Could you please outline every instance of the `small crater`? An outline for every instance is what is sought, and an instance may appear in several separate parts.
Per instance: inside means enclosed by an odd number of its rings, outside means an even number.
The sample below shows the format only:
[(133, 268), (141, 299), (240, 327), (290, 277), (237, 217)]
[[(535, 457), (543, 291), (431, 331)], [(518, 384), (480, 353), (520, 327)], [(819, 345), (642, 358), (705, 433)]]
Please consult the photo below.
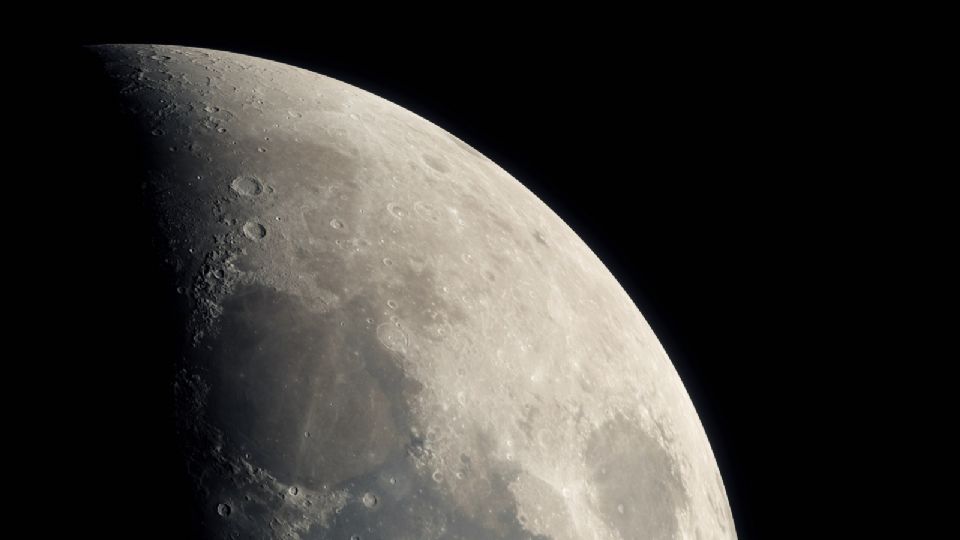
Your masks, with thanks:
[(393, 324), (385, 323), (381, 323), (376, 330), (377, 336), (380, 342), (388, 349), (392, 351), (402, 352), (405, 351), (407, 344), (407, 336), (399, 327)]
[(439, 222), (440, 218), (440, 215), (436, 208), (430, 204), (422, 201), (419, 201), (414, 204), (414, 210), (419, 217), (427, 221), (435, 222)]
[(256, 196), (262, 193), (263, 189), (262, 183), (256, 178), (252, 176), (241, 176), (234, 179), (231, 183), (231, 189), (235, 192), (243, 196)]
[(394, 263), (394, 261), (392, 259), (388, 258), (383, 258), (382, 262), (383, 262), (384, 265), (389, 267), (393, 265)]
[(387, 306), (391, 309), (397, 309), (398, 305), (398, 304), (394, 299), (393, 301), (392, 299), (387, 301)]
[(258, 241), (264, 238), (267, 234), (267, 230), (262, 224), (254, 222), (246, 222), (242, 228), (245, 236), (252, 240)]
[(289, 494), (293, 496), (296, 496), (299, 492), (298, 488), (295, 486), (291, 486), (288, 490)]
[(399, 204), (391, 202), (387, 206), (387, 210), (393, 215), (398, 218), (403, 218), (406, 213), (404, 209)]
[(231, 514), (232, 510), (229, 505), (224, 503), (220, 503), (217, 507), (217, 513), (223, 517), (227, 517)]
[(333, 228), (338, 230), (344, 228), (344, 223), (340, 220), (336, 218), (334, 218), (330, 220), (329, 225)]
[(542, 232), (536, 230), (533, 234), (534, 237), (537, 242), (543, 245), (547, 245), (545, 237)]
[(442, 158), (424, 153), (423, 157), (423, 161), (429, 166), (433, 169), (439, 172), (444, 173), (449, 172), (449, 167)]
[(374, 508), (379, 504), (379, 500), (377, 496), (369, 492), (368, 492), (363, 495), (362, 500), (363, 504), (368, 508)]

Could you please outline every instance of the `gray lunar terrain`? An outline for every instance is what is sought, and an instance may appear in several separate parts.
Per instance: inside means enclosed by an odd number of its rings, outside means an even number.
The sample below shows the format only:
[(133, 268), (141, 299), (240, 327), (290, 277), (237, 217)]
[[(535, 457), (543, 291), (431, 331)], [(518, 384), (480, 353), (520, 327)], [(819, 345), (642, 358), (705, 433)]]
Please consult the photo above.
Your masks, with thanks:
[(169, 46), (111, 45), (90, 47), (136, 141), (140, 169), (125, 180), (135, 187), (152, 234), (152, 253), (165, 280), (156, 289), (172, 306), (163, 318), (177, 344), (154, 354), (170, 373), (172, 390), (169, 430), (185, 472), (182, 497), (188, 497), (194, 534), (211, 539), (373, 539), (704, 540), (737, 538), (724, 486), (702, 424), (672, 363), (636, 306), (595, 254), (555, 213), (501, 168), (443, 129), (388, 101), (328, 77), (283, 64), (228, 52)]

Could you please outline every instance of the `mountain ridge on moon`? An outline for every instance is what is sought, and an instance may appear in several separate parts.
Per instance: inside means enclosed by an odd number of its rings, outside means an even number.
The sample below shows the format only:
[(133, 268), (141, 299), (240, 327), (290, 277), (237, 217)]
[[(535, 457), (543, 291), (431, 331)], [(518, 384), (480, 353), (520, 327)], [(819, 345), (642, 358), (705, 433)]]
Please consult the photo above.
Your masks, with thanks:
[(170, 431), (183, 464), (197, 538), (590, 539), (728, 539), (737, 537), (719, 470), (694, 407), (667, 355), (639, 311), (605, 266), (560, 218), (504, 170), (443, 129), (386, 100), (333, 79), (284, 64), (227, 52), (175, 46), (103, 45), (88, 47), (109, 81), (138, 150), (138, 170), (125, 181), (137, 183), (157, 265), (165, 277), (156, 285), (168, 293), (177, 352), (167, 359), (173, 392)]

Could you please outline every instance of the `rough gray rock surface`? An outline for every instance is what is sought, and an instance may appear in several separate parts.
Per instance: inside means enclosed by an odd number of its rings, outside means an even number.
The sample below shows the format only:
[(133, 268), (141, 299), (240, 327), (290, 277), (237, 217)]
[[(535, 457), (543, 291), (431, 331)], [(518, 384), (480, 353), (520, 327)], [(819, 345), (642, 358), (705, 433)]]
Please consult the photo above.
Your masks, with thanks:
[(562, 220), (506, 172), (449, 133), (402, 108), (344, 83), (287, 65), (226, 52), (167, 46), (93, 46), (133, 124), (146, 140), (140, 188), (154, 228), (157, 249), (177, 298), (183, 354), (175, 363), (176, 426), (205, 538), (300, 539), (697, 539), (730, 539), (736, 535), (720, 474), (699, 418), (672, 364), (637, 308), (603, 264)]

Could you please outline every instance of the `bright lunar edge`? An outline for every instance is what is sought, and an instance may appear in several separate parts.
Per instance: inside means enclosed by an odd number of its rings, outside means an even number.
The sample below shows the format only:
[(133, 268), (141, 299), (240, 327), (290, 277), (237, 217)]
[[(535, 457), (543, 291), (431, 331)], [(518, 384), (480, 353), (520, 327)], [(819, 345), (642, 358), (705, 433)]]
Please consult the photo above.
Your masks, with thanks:
[(279, 63), (227, 52), (170, 46), (104, 45), (82, 48), (70, 78), (79, 157), (63, 198), (77, 201), (67, 236), (56, 239), (71, 267), (69, 297), (59, 315), (78, 328), (73, 346), (90, 358), (65, 372), (91, 380), (74, 400), (89, 420), (71, 435), (72, 459), (89, 474), (90, 490), (109, 485), (103, 513), (78, 527), (109, 537), (140, 537), (148, 531), (167, 538), (401, 540), (459, 539), (626, 540), (737, 538), (723, 482), (698, 414), (665, 351), (630, 298), (598, 258), (559, 217), (509, 174), (453, 135), (393, 103), (328, 77)]

